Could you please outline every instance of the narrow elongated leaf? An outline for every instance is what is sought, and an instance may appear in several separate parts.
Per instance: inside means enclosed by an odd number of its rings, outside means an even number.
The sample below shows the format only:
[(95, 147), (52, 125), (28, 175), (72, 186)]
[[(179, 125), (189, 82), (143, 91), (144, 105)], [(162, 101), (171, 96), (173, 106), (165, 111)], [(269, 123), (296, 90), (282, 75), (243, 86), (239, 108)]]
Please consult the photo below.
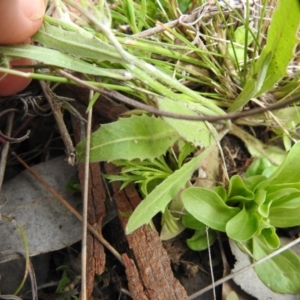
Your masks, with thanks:
[[(133, 116), (129, 118), (122, 118), (115, 122), (103, 125), (95, 132), (91, 135), (90, 162), (103, 161), (111, 161), (121, 159), (131, 160), (134, 159), (153, 159), (165, 153), (169, 147), (171, 147), (178, 138), (177, 132), (169, 125), (159, 118), (144, 115), (140, 116)], [(85, 144), (85, 140), (77, 145), (76, 149), (80, 160), (84, 160)]]
[(257, 69), (259, 70), (264, 59), (270, 52), (272, 56), (267, 70), (266, 75), (261, 88), (255, 96), (258, 96), (270, 89), (274, 86), (274, 84), (287, 74), (287, 66), (294, 57), (294, 50), (296, 45), (299, 41), (297, 38), (297, 33), (299, 28), (300, 10), (300, 2), (292, 0), (278, 0), (276, 9), (272, 15), (272, 18), (267, 37), (267, 43), (258, 62)]
[(133, 76), (129, 72), (125, 70), (113, 69), (107, 69), (101, 68), (70, 56), (66, 54), (60, 52), (56, 50), (44, 48), (39, 46), (29, 45), (20, 45), (16, 46), (0, 46), (0, 52), (4, 55), (23, 58), (27, 58), (41, 62), (47, 65), (63, 68), (75, 71), (77, 72), (100, 76), (108, 77), (121, 80), (130, 80)]
[(267, 37), (267, 42), (258, 60), (253, 64), (245, 85), (242, 92), (233, 104), (228, 111), (231, 112), (241, 109), (252, 97), (257, 97), (272, 88), (280, 79), (286, 75), (288, 63), (294, 58), (294, 49), (298, 43), (297, 36), (297, 32), (299, 27), (300, 11), (300, 2), (293, 0), (277, 0), (277, 6), (272, 15), (272, 18)]
[(194, 171), (201, 163), (211, 151), (214, 145), (213, 145), (184, 165), (167, 178), (150, 193), (140, 204), (135, 210), (131, 216), (127, 225), (126, 230), (127, 235), (141, 226), (150, 222), (151, 218), (159, 212), (162, 212), (171, 200), (174, 199), (179, 191), (186, 183), (191, 177)]
[[(282, 253), (267, 261), (255, 267), (255, 271), (264, 284), (274, 291), (278, 293), (289, 294), (294, 294), (299, 293), (300, 287), (300, 259), (292, 250), (287, 250)], [(259, 237), (253, 237), (253, 255), (256, 260), (258, 260), (264, 257), (273, 251), (268, 247), (263, 239)]]
[(226, 224), (236, 215), (240, 212), (240, 209), (236, 207), (231, 207), (227, 206), (217, 193), (211, 190), (204, 188), (196, 187), (192, 187), (183, 191), (181, 195), (184, 206), (188, 212), (201, 222), (205, 224), (213, 229), (225, 232)]
[[(121, 63), (122, 59), (114, 47), (102, 41), (91, 33), (81, 28), (76, 29), (71, 28), (65, 29), (66, 23), (48, 16), (47, 18), (38, 32), (34, 35), (33, 40), (48, 48), (58, 50), (64, 53), (70, 54), (78, 58), (88, 58), (98, 61), (108, 61), (114, 63)], [(57, 25), (52, 25), (46, 20), (57, 23)]]

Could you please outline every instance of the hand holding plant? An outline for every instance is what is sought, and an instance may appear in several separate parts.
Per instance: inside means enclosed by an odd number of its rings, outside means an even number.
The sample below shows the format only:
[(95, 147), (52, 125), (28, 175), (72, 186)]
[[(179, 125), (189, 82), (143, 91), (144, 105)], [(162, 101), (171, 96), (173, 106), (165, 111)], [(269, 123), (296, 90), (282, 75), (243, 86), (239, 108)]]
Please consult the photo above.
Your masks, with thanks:
[[(16, 44), (27, 43), (30, 37), (39, 29), (42, 24), (46, 6), (48, 0), (9, 0), (9, 1), (0, 1), (0, 44)], [(31, 79), (14, 75), (10, 75), (0, 72), (0, 95), (3, 96), (14, 94), (24, 89), (30, 83)], [(31, 65), (32, 61), (29, 59), (18, 59), (1, 62), (11, 67), (15, 65)], [(33, 71), (29, 67), (20, 71)]]

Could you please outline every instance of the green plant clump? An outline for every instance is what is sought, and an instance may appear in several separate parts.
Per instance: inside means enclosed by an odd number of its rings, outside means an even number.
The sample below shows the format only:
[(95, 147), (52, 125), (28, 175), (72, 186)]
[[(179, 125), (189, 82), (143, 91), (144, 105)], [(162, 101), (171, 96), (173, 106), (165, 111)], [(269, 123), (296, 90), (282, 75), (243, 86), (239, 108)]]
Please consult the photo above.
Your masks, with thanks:
[[(299, 161), (300, 141), (292, 148), (283, 164), (269, 177), (262, 174), (261, 164), (254, 164), (247, 173), (252, 175), (244, 179), (237, 175), (231, 177), (227, 191), (219, 186), (212, 189), (197, 187), (191, 187), (184, 190), (181, 195), (184, 206), (192, 217), (201, 223), (212, 229), (226, 233), (229, 238), (237, 242), (240, 247), (250, 253), (254, 261), (264, 257), (280, 247), (280, 240), (276, 232), (276, 228), (284, 228), (300, 225), (300, 165)], [(300, 289), (300, 259), (292, 250), (287, 250), (254, 268), (262, 281), (275, 292), (282, 293), (298, 293)]]

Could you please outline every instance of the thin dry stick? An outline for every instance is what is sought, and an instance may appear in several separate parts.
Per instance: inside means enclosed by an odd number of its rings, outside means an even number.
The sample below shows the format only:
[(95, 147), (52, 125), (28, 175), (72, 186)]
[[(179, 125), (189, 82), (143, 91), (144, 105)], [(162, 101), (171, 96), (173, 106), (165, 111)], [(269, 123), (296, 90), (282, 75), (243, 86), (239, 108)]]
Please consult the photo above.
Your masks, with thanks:
[[(74, 214), (76, 218), (80, 220), (82, 223), (82, 217), (65, 199), (54, 189), (34, 170), (29, 166), (27, 165), (25, 161), (21, 158), (14, 152), (12, 152), (12, 156), (13, 154), (19, 162), (32, 174), (39, 182), (43, 184), (45, 188), (51, 192), (64, 206)], [(117, 259), (123, 264), (123, 262), (120, 254), (106, 241), (103, 237), (92, 225), (88, 223), (87, 226), (90, 231)]]
[(264, 112), (276, 110), (284, 107), (292, 103), (300, 101), (300, 95), (295, 96), (287, 99), (283, 101), (279, 101), (273, 104), (263, 107), (256, 108), (245, 111), (238, 113), (230, 113), (226, 115), (220, 116), (195, 116), (178, 114), (160, 110), (154, 107), (146, 105), (142, 103), (125, 96), (115, 91), (109, 91), (95, 87), (96, 86), (91, 85), (67, 72), (62, 70), (57, 70), (57, 74), (58, 73), (76, 83), (81, 86), (90, 90), (104, 94), (119, 101), (127, 104), (155, 114), (167, 117), (184, 120), (216, 122), (216, 121), (229, 120), (241, 118), (259, 114)]
[[(1, 190), (4, 177), (5, 170), (6, 168), (7, 158), (10, 146), (10, 143), (7, 141), (4, 145), (1, 153), (0, 172), (0, 192)], [(6, 135), (9, 136), (11, 135), (14, 117), (15, 112), (13, 111), (9, 113), (8, 118), (7, 124)]]
[(209, 239), (209, 228), (210, 227), (206, 226), (206, 236), (208, 248), (209, 262), (211, 277), (212, 279), (213, 293), (214, 300), (216, 300), (215, 282), (215, 278), (214, 277), (212, 261), (211, 250)]
[(61, 111), (61, 107), (60, 106), (55, 99), (56, 95), (52, 92), (48, 85), (43, 81), (40, 81), (40, 84), (43, 90), (45, 96), (48, 101), (55, 119), (59, 128), (60, 133), (66, 148), (67, 153), (68, 157), (68, 163), (73, 166), (75, 165), (76, 152), (69, 134), (63, 119), (63, 115)]
[[(89, 172), (90, 150), (90, 142), (92, 122), (92, 107), (88, 112), (88, 117), (86, 129), (87, 132), (86, 135), (85, 170), (84, 173), (84, 182), (83, 205), (83, 210), (82, 233), (82, 255), (81, 268), (82, 266), (81, 274), (82, 278), (81, 285), (81, 299), (86, 300), (87, 296), (86, 280), (86, 272), (87, 268), (86, 264), (87, 260), (87, 226), (88, 202), (89, 180)], [(90, 100), (92, 97), (92, 91), (90, 94)]]
[(251, 268), (252, 268), (272, 258), (290, 248), (291, 248), (300, 242), (300, 238), (297, 238), (297, 239), (282, 247), (272, 253), (261, 259), (245, 267), (240, 270), (225, 277), (219, 280), (199, 291), (189, 296), (189, 300), (193, 300), (194, 299), (215, 287), (237, 276)]

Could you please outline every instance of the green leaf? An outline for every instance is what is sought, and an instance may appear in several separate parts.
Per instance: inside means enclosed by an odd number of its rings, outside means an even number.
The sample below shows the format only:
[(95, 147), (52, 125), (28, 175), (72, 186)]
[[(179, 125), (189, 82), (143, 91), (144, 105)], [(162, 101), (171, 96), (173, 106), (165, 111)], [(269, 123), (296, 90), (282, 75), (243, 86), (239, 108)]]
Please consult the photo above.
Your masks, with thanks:
[(184, 206), (188, 212), (192, 215), (198, 220), (213, 229), (225, 232), (226, 224), (236, 215), (240, 212), (240, 209), (236, 207), (231, 207), (227, 206), (217, 193), (212, 190), (204, 188), (196, 187), (190, 187), (182, 192), (181, 196)]
[(273, 201), (270, 207), (270, 211), (269, 216), (270, 222), (273, 226), (281, 228), (296, 226), (300, 226), (300, 192), (299, 192), (284, 197), (277, 201)]
[(245, 179), (245, 185), (249, 191), (250, 190), (253, 191), (255, 193), (257, 189), (257, 187), (261, 182), (266, 180), (267, 178), (265, 176), (261, 175), (254, 175), (256, 176), (252, 176)]
[(183, 165), (183, 167), (176, 171), (162, 182), (160, 185), (156, 186), (154, 190), (145, 198), (135, 210), (129, 220), (126, 229), (126, 233), (128, 234), (132, 232), (141, 226), (145, 224), (149, 223), (153, 216), (155, 216), (158, 212), (162, 212), (171, 200), (175, 198), (180, 190), (186, 183), (191, 177), (196, 168), (198, 168), (201, 163), (212, 150), (214, 146), (214, 145), (206, 149), (196, 157), (192, 159), (187, 163)]
[(244, 61), (245, 46), (245, 42), (246, 34), (247, 34), (247, 46), (251, 44), (253, 40), (253, 37), (249, 30), (246, 31), (244, 25), (242, 25), (237, 28), (234, 33), (234, 43), (229, 44), (227, 49), (229, 54), (234, 61), (236, 63), (240, 63)]
[(106, 77), (122, 80), (127, 80), (132, 79), (133, 76), (126, 70), (112, 69), (107, 69), (101, 68), (70, 56), (66, 54), (60, 52), (56, 50), (44, 48), (39, 46), (29, 45), (19, 45), (17, 46), (0, 46), (0, 53), (7, 56), (14, 57), (27, 58), (41, 62), (47, 65), (58, 67), (75, 71), (77, 72)]
[(202, 230), (206, 228), (206, 225), (199, 221), (192, 215), (188, 213), (182, 217), (182, 223), (185, 227), (196, 230)]
[(228, 198), (227, 203), (229, 202), (233, 202), (237, 200), (240, 201), (246, 201), (253, 200), (254, 198), (254, 193), (246, 187), (246, 186), (242, 178), (238, 175), (233, 175), (235, 176), (232, 176), (229, 183), (228, 194)]
[(276, 235), (276, 230), (274, 226), (270, 226), (270, 227), (262, 229), (261, 232), (261, 236), (264, 240), (266, 245), (271, 249), (278, 249), (280, 245), (280, 240), (277, 234)]
[(213, 188), (213, 189), (221, 198), (224, 202), (226, 202), (228, 198), (227, 192), (225, 188), (222, 186), (217, 186)]
[(259, 215), (252, 212), (247, 211), (244, 207), (239, 213), (229, 220), (227, 224), (226, 225), (226, 232), (229, 238), (230, 238), (236, 241), (246, 241), (252, 238), (255, 234), (258, 228), (259, 223), (261, 218)]
[[(52, 18), (48, 16), (39, 31), (33, 36), (33, 40), (41, 44), (45, 47), (54, 49), (64, 53), (69, 54), (77, 58), (81, 58), (86, 59), (86, 58), (95, 60), (95, 62), (108, 61), (112, 63), (122, 63), (122, 59), (114, 47), (104, 42), (91, 33), (79, 27), (73, 28), (71, 23), (66, 24), (66, 22)], [(55, 23), (57, 25), (53, 25), (48, 22)]]
[[(213, 135), (218, 136), (216, 129), (211, 125), (209, 129), (203, 121), (198, 121), (180, 120), (172, 118), (164, 117), (162, 118), (175, 129), (181, 137), (187, 141), (192, 143), (194, 146), (207, 147), (214, 141)], [(200, 114), (196, 111), (203, 112), (204, 108), (202, 104), (194, 103), (182, 103), (178, 101), (174, 101), (167, 98), (158, 98), (157, 101), (160, 109), (166, 111), (187, 115), (196, 116)]]
[[(149, 159), (151, 160), (165, 153), (169, 147), (173, 145), (178, 138), (178, 135), (175, 130), (161, 119), (144, 115), (140, 116), (133, 116), (129, 118), (122, 118), (113, 123), (103, 125), (95, 132), (91, 135), (90, 162), (103, 161), (111, 161), (121, 159), (131, 160), (134, 159)], [(76, 149), (80, 160), (84, 160), (85, 146), (86, 141), (84, 140), (77, 145)]]
[(253, 160), (253, 161), (248, 168), (245, 175), (247, 176), (245, 177), (250, 177), (256, 175), (262, 175), (265, 169), (272, 166), (272, 165), (269, 160), (265, 157), (261, 158), (257, 158)]
[(253, 64), (245, 85), (242, 92), (233, 104), (228, 111), (231, 112), (241, 109), (252, 97), (256, 97), (269, 90), (282, 78), (286, 75), (288, 63), (294, 58), (294, 49), (298, 43), (297, 34), (299, 25), (300, 13), (300, 5), (299, 1), (291, 0), (277, 0), (277, 6), (272, 15), (272, 18), (267, 37), (267, 42), (258, 60)]
[(186, 240), (187, 244), (189, 248), (195, 251), (201, 251), (206, 249), (214, 243), (217, 238), (216, 232), (211, 230), (208, 231), (208, 240), (207, 238), (206, 229), (202, 230), (196, 230), (193, 236), (190, 238)]
[(191, 144), (193, 143), (185, 143), (183, 147), (180, 150), (180, 152), (178, 156), (178, 167), (181, 167), (186, 157), (195, 150), (195, 147)]
[(272, 15), (272, 18), (270, 26), (268, 30), (267, 41), (266, 45), (263, 49), (261, 56), (258, 61), (256, 67), (258, 71), (261, 68), (263, 59), (270, 53), (273, 55), (269, 65), (263, 84), (261, 88), (255, 96), (258, 96), (272, 88), (276, 82), (277, 82), (287, 74), (287, 66), (294, 57), (294, 50), (298, 42), (297, 35), (299, 27), (300, 11), (300, 2), (292, 0), (277, 0), (277, 6)]
[[(290, 250), (287, 250), (282, 253), (267, 261), (255, 267), (255, 270), (259, 277), (265, 285), (275, 292), (285, 294), (295, 294), (299, 293), (300, 287), (300, 259), (295, 253)], [(261, 237), (256, 237), (256, 235), (253, 239), (253, 255), (256, 260), (260, 259), (273, 252), (273, 250), (266, 245), (265, 240)]]
[(292, 148), (288, 154), (287, 158), (284, 161), (272, 175), (267, 182), (267, 185), (270, 186), (279, 184), (281, 185), (287, 183), (291, 184), (292, 183), (299, 183), (300, 181), (300, 162), (299, 158), (300, 148), (300, 142), (297, 142)]

